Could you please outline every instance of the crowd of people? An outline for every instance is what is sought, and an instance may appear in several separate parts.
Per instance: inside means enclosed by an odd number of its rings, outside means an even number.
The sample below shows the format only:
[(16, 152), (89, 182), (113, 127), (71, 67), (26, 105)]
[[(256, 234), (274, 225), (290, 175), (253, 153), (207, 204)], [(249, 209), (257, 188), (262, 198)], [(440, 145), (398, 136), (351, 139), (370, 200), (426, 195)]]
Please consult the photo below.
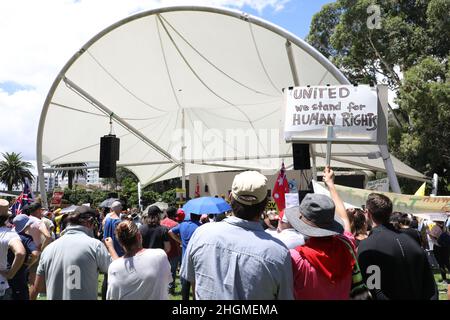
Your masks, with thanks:
[(298, 206), (267, 214), (267, 178), (259, 172), (247, 171), (236, 175), (232, 184), (230, 202), (232, 211), (221, 215), (196, 214), (172, 207), (162, 211), (158, 206), (150, 206), (142, 216), (135, 210), (125, 210), (120, 200), (113, 202), (108, 212), (101, 212), (86, 206), (80, 206), (68, 214), (62, 214), (60, 209), (51, 212), (43, 209), (39, 202), (24, 206), (23, 213), (13, 217), (8, 211), (9, 203), (0, 199), (0, 300), (21, 300), (36, 299), (40, 293), (53, 300), (98, 300), (98, 275), (103, 272), (102, 298), (108, 300), (164, 300), (176, 292), (175, 278), (179, 275), (183, 300), (229, 299), (237, 300), (258, 299), (340, 300), (353, 299), (438, 299), (438, 292), (430, 260), (432, 256), (436, 258), (443, 282), (448, 281), (446, 276), (449, 271), (450, 235), (445, 221), (437, 221), (427, 224), (410, 215), (393, 211), (392, 201), (382, 194), (370, 193), (363, 210), (359, 208), (346, 209), (335, 188), (333, 170), (327, 166), (322, 176), (331, 196), (307, 193)]

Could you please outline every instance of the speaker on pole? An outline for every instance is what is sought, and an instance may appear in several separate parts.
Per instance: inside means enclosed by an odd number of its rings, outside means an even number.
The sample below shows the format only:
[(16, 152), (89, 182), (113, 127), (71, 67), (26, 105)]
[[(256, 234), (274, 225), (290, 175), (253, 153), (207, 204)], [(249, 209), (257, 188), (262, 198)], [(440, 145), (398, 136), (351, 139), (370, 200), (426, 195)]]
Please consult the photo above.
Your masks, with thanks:
[(101, 137), (100, 146), (100, 156), (99, 173), (99, 177), (104, 178), (116, 178), (116, 163), (119, 159), (120, 149), (120, 139), (113, 135), (106, 135)]
[(311, 169), (310, 159), (309, 144), (307, 144), (293, 143), (292, 146), (293, 154), (294, 170), (300, 170)]

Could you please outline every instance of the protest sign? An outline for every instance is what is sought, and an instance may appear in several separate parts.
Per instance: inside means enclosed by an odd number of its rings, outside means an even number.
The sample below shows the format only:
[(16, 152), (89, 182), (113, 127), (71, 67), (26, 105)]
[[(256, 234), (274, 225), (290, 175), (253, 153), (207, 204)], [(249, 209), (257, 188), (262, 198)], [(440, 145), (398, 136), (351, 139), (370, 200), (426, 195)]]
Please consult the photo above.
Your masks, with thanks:
[(54, 191), (53, 194), (51, 201), (51, 205), (56, 206), (60, 206), (61, 204), (64, 193), (63, 191)]
[[(388, 192), (380, 192), (376, 192), (382, 194), (390, 198), (393, 204), (393, 211), (415, 214), (420, 213), (439, 213), (450, 212), (450, 197), (436, 197), (424, 196), (406, 195)], [(369, 194), (375, 191), (367, 190), (336, 185), (336, 189), (338, 193), (343, 201), (356, 207), (360, 207), (365, 204)], [(313, 180), (313, 185), (315, 193), (320, 193), (329, 195), (328, 189), (324, 188), (323, 183), (318, 183)]]
[(387, 178), (382, 178), (384, 179), (380, 179), (371, 181), (370, 180), (367, 184), (365, 188), (366, 190), (379, 191), (385, 192), (389, 192), (389, 179)]
[(186, 191), (186, 189), (178, 188), (176, 188), (176, 204), (178, 204), (180, 205), (185, 203), (186, 201), (185, 197)]
[[(286, 141), (295, 142), (333, 141), (333, 143), (346, 142), (355, 142), (376, 143), (377, 139), (378, 117), (378, 105), (377, 88), (366, 85), (353, 86), (349, 85), (340, 85), (336, 86), (319, 86), (297, 87), (285, 91), (285, 115), (284, 124)], [(331, 127), (332, 135), (330, 138), (326, 128)]]
[(286, 208), (294, 207), (295, 206), (299, 206), (299, 197), (298, 192), (294, 192), (296, 193), (287, 193), (285, 194), (285, 198)]

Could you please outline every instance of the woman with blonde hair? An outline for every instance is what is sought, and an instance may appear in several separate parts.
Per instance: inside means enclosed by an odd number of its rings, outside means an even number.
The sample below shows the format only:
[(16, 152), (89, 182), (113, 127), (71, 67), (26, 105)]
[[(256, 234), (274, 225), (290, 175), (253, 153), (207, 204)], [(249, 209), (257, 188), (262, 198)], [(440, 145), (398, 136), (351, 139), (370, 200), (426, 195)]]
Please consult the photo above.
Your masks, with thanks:
[(106, 296), (107, 300), (168, 300), (168, 286), (172, 279), (169, 262), (166, 253), (161, 249), (145, 249), (142, 245), (142, 237), (137, 226), (133, 221), (125, 220), (118, 224), (115, 231), (116, 237), (126, 253), (120, 259), (115, 252), (111, 238), (105, 239), (105, 243), (114, 261), (110, 265), (108, 271), (108, 288)]

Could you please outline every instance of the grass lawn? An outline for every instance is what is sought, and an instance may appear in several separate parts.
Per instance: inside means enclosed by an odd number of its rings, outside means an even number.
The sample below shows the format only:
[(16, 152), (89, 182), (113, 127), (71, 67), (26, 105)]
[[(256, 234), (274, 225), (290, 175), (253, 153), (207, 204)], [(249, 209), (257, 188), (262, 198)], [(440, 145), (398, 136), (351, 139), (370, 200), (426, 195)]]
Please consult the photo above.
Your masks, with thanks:
[[(446, 284), (442, 284), (438, 283), (442, 280), (440, 273), (436, 270), (434, 273), (435, 280), (438, 285), (439, 295), (439, 300), (448, 300), (447, 291), (447, 286)], [(178, 277), (177, 276), (176, 283), (175, 295), (169, 295), (170, 300), (181, 300), (181, 287), (180, 282)], [(101, 291), (103, 279), (103, 275), (101, 273), (98, 280), (98, 299), (101, 300)], [(46, 300), (45, 295), (38, 296), (38, 300)], [(450, 279), (450, 275), (448, 275), (447, 278)]]
[[(447, 292), (448, 286), (447, 284), (440, 284), (440, 283), (442, 280), (442, 278), (439, 272), (437, 270), (435, 271), (434, 272), (434, 276), (436, 283), (438, 287), (439, 293), (439, 300), (448, 300), (448, 296)], [(447, 279), (450, 279), (450, 277), (448, 273), (447, 274)]]

